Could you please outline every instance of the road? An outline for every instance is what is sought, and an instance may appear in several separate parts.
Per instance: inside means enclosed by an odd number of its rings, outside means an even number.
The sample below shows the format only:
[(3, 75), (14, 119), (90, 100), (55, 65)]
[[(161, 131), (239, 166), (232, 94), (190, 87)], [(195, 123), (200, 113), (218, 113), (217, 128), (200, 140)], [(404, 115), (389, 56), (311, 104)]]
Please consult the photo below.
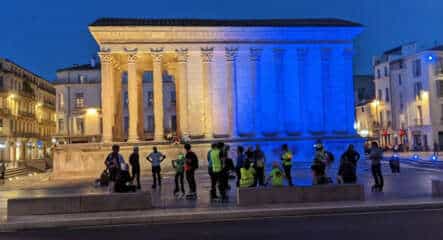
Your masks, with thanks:
[(330, 240), (337, 239), (342, 240), (353, 239), (366, 240), (399, 239), (403, 240), (416, 239), (424, 240), (431, 239), (443, 239), (443, 209), (438, 210), (420, 210), (396, 212), (384, 212), (365, 214), (309, 216), (297, 217), (286, 217), (263, 219), (248, 219), (230, 222), (179, 224), (114, 226), (71, 229), (53, 229), (34, 231), (27, 231), (12, 233), (0, 233), (0, 240), (76, 240), (103, 239), (107, 240), (122, 239), (177, 239), (188, 240), (209, 239), (213, 240), (220, 239), (238, 240), (259, 239), (279, 240), (298, 239), (326, 239)]

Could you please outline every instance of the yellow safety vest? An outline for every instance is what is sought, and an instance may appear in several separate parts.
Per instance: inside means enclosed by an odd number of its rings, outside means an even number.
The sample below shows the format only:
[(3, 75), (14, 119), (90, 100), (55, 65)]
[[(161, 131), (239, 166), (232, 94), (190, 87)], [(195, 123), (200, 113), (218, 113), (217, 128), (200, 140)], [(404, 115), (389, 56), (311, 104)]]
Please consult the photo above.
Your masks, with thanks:
[(210, 154), (212, 166), (212, 169), (214, 173), (218, 173), (221, 172), (222, 168), (222, 163), (220, 157), (220, 150), (216, 149), (212, 149), (214, 150), (211, 150)]
[(254, 183), (254, 179), (255, 171), (251, 166), (249, 169), (243, 168), (240, 169), (241, 172), (240, 187), (249, 187)]

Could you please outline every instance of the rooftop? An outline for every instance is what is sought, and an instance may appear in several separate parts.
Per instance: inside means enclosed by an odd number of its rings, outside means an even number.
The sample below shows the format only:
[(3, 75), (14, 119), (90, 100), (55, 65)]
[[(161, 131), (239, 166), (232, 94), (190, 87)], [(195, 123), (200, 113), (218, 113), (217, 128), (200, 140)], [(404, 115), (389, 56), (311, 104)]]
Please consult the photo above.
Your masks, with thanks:
[(143, 19), (121, 18), (99, 18), (89, 26), (178, 26), (185, 27), (189, 26), (206, 27), (357, 27), (362, 26), (361, 24), (345, 20), (332, 18), (304, 19)]
[(90, 64), (84, 64), (80, 65), (76, 64), (70, 67), (62, 68), (57, 70), (57, 72), (67, 71), (78, 70), (93, 70), (98, 69), (100, 68), (100, 64), (95, 64), (94, 66)]

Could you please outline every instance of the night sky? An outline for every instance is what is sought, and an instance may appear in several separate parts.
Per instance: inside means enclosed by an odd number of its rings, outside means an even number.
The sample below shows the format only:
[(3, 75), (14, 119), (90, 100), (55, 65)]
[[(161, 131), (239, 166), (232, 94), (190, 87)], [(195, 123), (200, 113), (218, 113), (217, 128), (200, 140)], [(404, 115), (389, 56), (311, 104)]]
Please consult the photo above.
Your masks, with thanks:
[(430, 47), (437, 43), (443, 44), (443, 1), (438, 0), (301, 0), (138, 0), (10, 0), (0, 3), (0, 24), (1, 28), (0, 41), (0, 56), (7, 58), (50, 80), (55, 79), (56, 69), (77, 64), (87, 63), (97, 50), (97, 46), (87, 28), (89, 24), (99, 17), (177, 18), (305, 18), (328, 17), (341, 18), (365, 24), (366, 29), (356, 40), (355, 73), (370, 73), (372, 56), (379, 54), (383, 51), (401, 44), (417, 40), (419, 47)]

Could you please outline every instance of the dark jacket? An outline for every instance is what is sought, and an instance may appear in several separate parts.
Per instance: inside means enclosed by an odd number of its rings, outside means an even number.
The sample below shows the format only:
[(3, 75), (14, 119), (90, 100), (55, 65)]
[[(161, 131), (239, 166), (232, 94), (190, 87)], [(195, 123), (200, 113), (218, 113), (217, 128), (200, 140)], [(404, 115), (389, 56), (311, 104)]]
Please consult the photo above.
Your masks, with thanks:
[(131, 166), (133, 171), (140, 171), (140, 169), (139, 154), (137, 153), (132, 153), (129, 158), (129, 162)]
[(198, 158), (196, 154), (192, 151), (190, 151), (186, 153), (185, 157), (186, 161), (186, 165), (190, 168), (187, 169), (191, 170), (194, 170), (198, 168), (199, 167)]

